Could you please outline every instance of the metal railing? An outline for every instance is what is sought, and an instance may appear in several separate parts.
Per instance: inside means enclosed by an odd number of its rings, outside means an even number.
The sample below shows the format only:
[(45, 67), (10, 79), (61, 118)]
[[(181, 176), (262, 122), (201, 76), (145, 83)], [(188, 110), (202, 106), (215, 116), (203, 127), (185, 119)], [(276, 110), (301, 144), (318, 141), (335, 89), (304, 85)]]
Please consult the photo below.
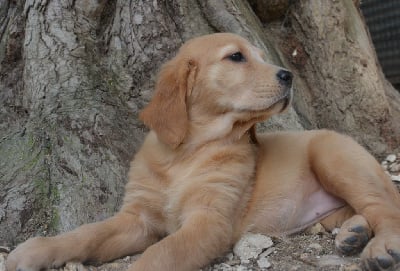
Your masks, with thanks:
[(400, 0), (361, 0), (361, 9), (369, 29), (377, 54), (380, 63), (384, 73), (388, 80), (399, 89), (400, 87)]

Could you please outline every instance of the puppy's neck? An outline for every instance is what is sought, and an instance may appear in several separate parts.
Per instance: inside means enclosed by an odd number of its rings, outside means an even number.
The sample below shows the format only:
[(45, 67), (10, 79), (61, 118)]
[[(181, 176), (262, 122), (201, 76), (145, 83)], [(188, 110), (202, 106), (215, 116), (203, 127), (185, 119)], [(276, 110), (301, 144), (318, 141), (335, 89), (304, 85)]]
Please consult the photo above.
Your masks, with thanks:
[(233, 113), (227, 113), (214, 118), (210, 122), (210, 118), (192, 120), (188, 133), (181, 147), (185, 148), (194, 149), (203, 146), (212, 142), (220, 142), (220, 144), (240, 144), (257, 143), (253, 126), (258, 120), (257, 118), (244, 121), (242, 120), (237, 120), (237, 114)]
[(234, 122), (234, 115), (231, 113), (226, 113), (228, 114), (221, 115), (215, 118), (204, 118), (192, 119), (191, 124), (189, 128), (189, 133), (188, 133), (184, 143), (194, 145), (201, 145), (211, 141), (222, 139), (226, 140), (228, 135), (232, 131)]

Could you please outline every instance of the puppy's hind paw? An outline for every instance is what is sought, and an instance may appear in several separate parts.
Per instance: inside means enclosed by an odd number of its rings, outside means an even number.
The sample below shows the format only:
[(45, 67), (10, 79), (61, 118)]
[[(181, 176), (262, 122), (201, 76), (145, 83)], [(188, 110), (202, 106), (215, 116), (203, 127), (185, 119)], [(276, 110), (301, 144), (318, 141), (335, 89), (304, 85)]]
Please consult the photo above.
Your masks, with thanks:
[(379, 256), (372, 258), (366, 259), (362, 261), (362, 269), (368, 271), (396, 271), (400, 270), (400, 254), (398, 253), (391, 253), (389, 250), (388, 253), (390, 255), (381, 256), (383, 255)]
[(362, 266), (364, 270), (373, 271), (377, 270), (380, 271), (396, 270), (400, 270), (400, 235), (397, 233), (386, 233), (382, 234), (377, 234), (368, 244), (361, 255), (362, 261)]
[(335, 245), (339, 252), (345, 255), (353, 255), (358, 253), (362, 251), (369, 241), (372, 235), (372, 231), (368, 223), (364, 217), (360, 215), (354, 215), (354, 216), (345, 221), (342, 226), (335, 240)]

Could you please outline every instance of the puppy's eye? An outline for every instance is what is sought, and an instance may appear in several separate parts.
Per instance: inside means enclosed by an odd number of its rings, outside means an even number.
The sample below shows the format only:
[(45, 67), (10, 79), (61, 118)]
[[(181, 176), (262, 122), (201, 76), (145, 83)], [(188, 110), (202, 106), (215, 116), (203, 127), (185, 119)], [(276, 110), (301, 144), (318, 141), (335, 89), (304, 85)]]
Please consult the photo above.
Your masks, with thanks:
[(228, 56), (228, 57), (231, 61), (236, 62), (245, 62), (246, 60), (242, 53), (241, 52), (237, 52), (235, 53)]

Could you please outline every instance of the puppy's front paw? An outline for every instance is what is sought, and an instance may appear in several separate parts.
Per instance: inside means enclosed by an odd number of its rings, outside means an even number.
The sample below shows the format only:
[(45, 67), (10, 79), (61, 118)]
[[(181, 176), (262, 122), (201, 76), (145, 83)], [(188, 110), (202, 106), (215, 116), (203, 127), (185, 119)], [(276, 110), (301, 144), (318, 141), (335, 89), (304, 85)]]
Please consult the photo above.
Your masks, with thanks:
[(375, 236), (368, 244), (365, 248), (361, 256), (362, 260), (362, 265), (364, 270), (374, 271), (389, 270), (400, 270), (400, 234), (388, 234), (380, 234)]
[(335, 244), (340, 253), (347, 255), (352, 255), (361, 252), (362, 250), (367, 244), (371, 237), (372, 233), (371, 229), (368, 223), (364, 217), (360, 215), (354, 215), (354, 216), (345, 221), (342, 226), (335, 240)]
[(54, 262), (54, 258), (55, 250), (51, 247), (51, 243), (48, 239), (50, 238), (39, 237), (33, 238), (19, 245), (16, 249), (11, 252), (7, 258), (6, 263), (6, 271), (38, 271), (44, 268), (48, 268), (58, 264)]

